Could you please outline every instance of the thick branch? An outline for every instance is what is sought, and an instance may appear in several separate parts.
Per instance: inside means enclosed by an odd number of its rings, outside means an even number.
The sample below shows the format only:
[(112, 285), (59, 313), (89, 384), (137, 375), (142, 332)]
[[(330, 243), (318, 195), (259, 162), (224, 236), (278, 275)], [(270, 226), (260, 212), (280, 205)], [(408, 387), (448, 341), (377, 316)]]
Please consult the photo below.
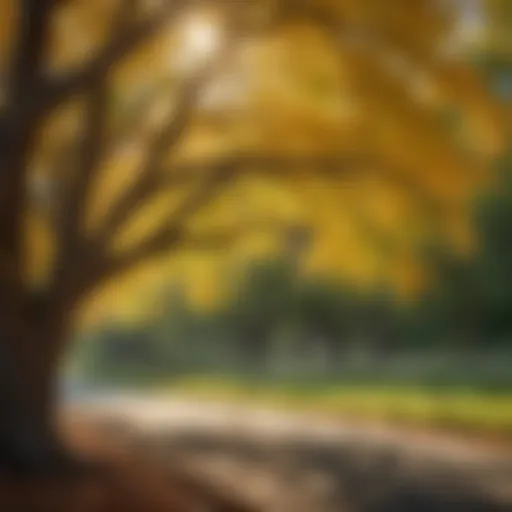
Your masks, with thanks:
[[(79, 148), (76, 168), (70, 176), (69, 187), (66, 191), (57, 225), (58, 247), (59, 252), (57, 268), (66, 272), (63, 267), (72, 267), (72, 261), (84, 242), (84, 225), (87, 207), (91, 190), (100, 167), (106, 149), (109, 89), (108, 74), (92, 84), (86, 92), (85, 105), (86, 112), (83, 131), (83, 137)], [(113, 33), (121, 33), (129, 28), (132, 24), (135, 16), (138, 0), (127, 0), (121, 2), (112, 24)]]
[[(164, 6), (158, 12), (139, 22), (119, 31), (115, 31), (111, 40), (88, 62), (80, 68), (56, 78), (48, 78), (40, 83), (38, 94), (28, 99), (24, 109), (24, 117), (28, 119), (33, 116), (46, 112), (65, 102), (73, 96), (89, 88), (94, 84), (104, 79), (112, 67), (126, 55), (158, 31), (172, 15), (177, 13), (186, 2), (177, 0), (164, 2)], [(32, 0), (32, 3), (48, 3), (48, 0)]]
[[(38, 87), (49, 28), (51, 11), (53, 6), (54, 0), (24, 0), (19, 2), (19, 24), (16, 31), (16, 38), (10, 59), (12, 67), (6, 81), (4, 105), (0, 110), (0, 172), (14, 176), (23, 165), (25, 153), (30, 143), (37, 124), (37, 119), (29, 119), (29, 125), (19, 122), (25, 103), (38, 94), (31, 94)], [(18, 162), (11, 162), (15, 157)]]
[[(17, 36), (12, 56), (12, 69), (8, 80), (5, 105), (0, 114), (0, 259), (7, 261), (17, 279), (21, 280), (22, 217), (25, 199), (24, 182), (30, 154), (40, 121), (36, 116), (24, 123), (19, 122), (26, 101), (33, 97), (38, 84), (53, 1), (49, 0), (25, 0), (20, 3), (20, 24), (15, 32)], [(0, 274), (0, 286), (5, 287), (4, 276)], [(7, 281), (13, 281), (12, 276)]]
[[(105, 256), (105, 264), (97, 276), (91, 276), (91, 281), (98, 281), (127, 270), (147, 258), (156, 256), (177, 246), (183, 238), (187, 221), (196, 213), (210, 203), (212, 199), (218, 196), (221, 188), (226, 186), (236, 174), (237, 168), (234, 162), (226, 162), (211, 169), (208, 178), (202, 183), (178, 206), (164, 226), (146, 239), (133, 249), (114, 257)], [(101, 246), (98, 250), (104, 254), (108, 254), (108, 246)]]
[[(190, 194), (176, 210), (167, 223), (135, 247), (117, 255), (109, 255), (109, 247), (92, 243), (84, 251), (77, 263), (74, 288), (76, 296), (80, 296), (86, 291), (96, 287), (104, 281), (130, 269), (146, 259), (157, 256), (170, 250), (190, 247), (211, 249), (234, 240), (243, 231), (228, 233), (194, 234), (187, 231), (186, 224), (190, 218), (219, 194), (220, 190), (238, 176), (240, 172), (267, 172), (274, 176), (291, 178), (300, 176), (302, 171), (311, 169), (321, 173), (330, 178), (337, 177), (357, 176), (362, 168), (372, 168), (373, 159), (368, 155), (354, 155), (346, 157), (326, 156), (294, 157), (278, 156), (238, 155), (221, 159), (208, 167), (195, 164), (182, 165), (180, 173), (176, 173), (171, 179), (173, 185), (180, 183), (190, 184), (190, 176), (186, 176), (192, 169), (205, 171), (203, 180), (194, 192)], [(405, 187), (411, 186), (408, 181), (400, 182), (402, 174), (389, 172), (391, 176), (397, 176), (398, 183)], [(423, 192), (426, 201), (428, 196)]]
[(304, 170), (312, 170), (322, 175), (333, 176), (346, 176), (352, 173), (360, 172), (361, 168), (375, 165), (375, 158), (368, 154), (357, 153), (344, 155), (328, 154), (302, 154), (288, 155), (256, 153), (247, 152), (218, 157), (216, 161), (196, 162), (184, 162), (175, 164), (166, 173), (162, 173), (158, 182), (158, 188), (167, 187), (175, 187), (188, 184), (209, 175), (213, 167), (219, 167), (225, 165), (231, 165), (246, 173), (282, 177), (295, 177)]
[(13, 64), (9, 82), (7, 104), (15, 108), (22, 101), (26, 100), (26, 92), (36, 87), (39, 80), (50, 24), (51, 11), (54, 6), (55, 0), (21, 0), (20, 4), (18, 36), (12, 60)]
[(227, 228), (206, 229), (202, 232), (198, 230), (182, 233), (179, 245), (180, 250), (202, 251), (223, 250), (230, 248), (245, 236), (251, 233), (288, 233), (291, 228), (298, 228), (296, 224), (291, 224), (273, 217), (267, 218), (258, 218), (251, 222), (246, 222), (238, 226)]
[(110, 208), (96, 238), (103, 245), (107, 245), (110, 237), (120, 229), (129, 216), (133, 215), (142, 204), (149, 199), (159, 188), (164, 156), (178, 144), (187, 128), (204, 87), (214, 74), (224, 67), (228, 61), (235, 46), (233, 41), (234, 31), (228, 31), (225, 38), (223, 47), (220, 56), (182, 85), (175, 109), (154, 137), (146, 151), (147, 157), (143, 163), (136, 179)]
[(59, 214), (59, 220), (57, 230), (59, 241), (58, 245), (61, 252), (61, 264), (73, 257), (73, 253), (79, 248), (80, 240), (83, 236), (83, 223), (90, 189), (102, 158), (106, 119), (107, 87), (103, 81), (93, 87), (86, 100), (87, 110), (82, 142), (78, 152), (77, 165), (73, 172), (71, 172), (69, 186), (63, 198), (63, 204)]
[(104, 281), (128, 270), (148, 258), (157, 256), (162, 253), (177, 247), (186, 237), (185, 225), (187, 220), (217, 195), (221, 186), (229, 183), (230, 179), (236, 175), (237, 168), (230, 161), (211, 169), (210, 176), (192, 193), (184, 200), (164, 226), (148, 237), (134, 248), (117, 255), (109, 255), (108, 246), (100, 246), (96, 243), (92, 243), (84, 248), (80, 258), (76, 260), (75, 272), (69, 277), (71, 281), (66, 293), (68, 294), (64, 299), (60, 299), (67, 303), (76, 301), (86, 292), (98, 286)]
[(133, 213), (141, 202), (156, 188), (160, 163), (167, 149), (177, 143), (186, 127), (192, 109), (195, 102), (195, 89), (184, 86), (177, 109), (154, 138), (147, 150), (147, 157), (136, 179), (126, 190), (119, 199), (108, 211), (98, 237), (105, 241), (110, 234), (116, 231), (129, 215)]
[[(273, 172), (283, 170), (293, 176), (292, 172), (296, 172), (301, 169), (315, 168), (327, 170), (336, 169), (353, 170), (357, 167), (355, 159), (345, 159), (333, 157), (323, 157), (319, 156), (307, 158), (302, 157), (269, 157), (254, 155), (235, 155), (223, 158), (216, 162), (199, 167), (204, 174), (202, 180), (196, 188), (181, 204), (174, 212), (167, 226), (162, 229), (161, 233), (156, 235), (159, 240), (165, 239), (170, 228), (173, 233), (178, 229), (183, 227), (190, 218), (219, 195), (221, 190), (242, 172), (251, 171)], [(191, 167), (184, 166), (180, 172), (169, 176), (167, 185), (177, 185), (181, 179), (183, 183), (190, 182), (190, 175)], [(148, 246), (153, 247), (155, 241), (149, 241)], [(167, 247), (162, 247), (163, 251)], [(369, 162), (365, 159), (366, 164)]]
[(291, 179), (300, 177), (303, 171), (313, 171), (315, 175), (327, 178), (354, 178), (371, 173), (378, 172), (392, 184), (414, 196), (426, 211), (433, 215), (440, 215), (444, 210), (442, 202), (426, 190), (415, 176), (410, 174), (407, 170), (392, 164), (386, 164), (376, 155), (369, 153), (327, 154), (304, 154), (288, 155), (248, 153), (242, 153), (237, 156), (229, 156), (218, 157), (217, 161), (177, 163), (165, 173), (162, 173), (155, 186), (157, 190), (161, 191), (166, 188), (175, 188), (188, 185), (206, 177), (209, 173), (212, 167), (220, 166), (229, 162), (245, 174), (255, 174), (262, 176)]
[(166, 2), (165, 7), (160, 12), (141, 22), (117, 33), (109, 43), (89, 62), (81, 68), (49, 84), (43, 107), (48, 108), (63, 102), (81, 90), (85, 89), (97, 81), (103, 79), (110, 69), (114, 65), (133, 49), (153, 35), (178, 8), (182, 2)]
[[(139, 197), (140, 200), (151, 201), (154, 193), (160, 192), (167, 187), (171, 189), (196, 183), (202, 183), (181, 207), (182, 211), (175, 212), (175, 218), (189, 216), (189, 212), (193, 212), (202, 205), (206, 198), (215, 195), (218, 186), (224, 184), (224, 179), (217, 173), (252, 173), (271, 177), (292, 179), (300, 177), (306, 169), (328, 178), (344, 178), (361, 176), (361, 170), (372, 172), (377, 164), (375, 158), (368, 154), (330, 155), (261, 155), (249, 153), (219, 157), (217, 161), (201, 163), (196, 162), (177, 164), (167, 173), (161, 174), (151, 182), (151, 189), (144, 189)], [(440, 210), (440, 205), (417, 183), (406, 173), (389, 166), (385, 170), (388, 179), (404, 189), (409, 193), (414, 193), (427, 211)], [(99, 249), (107, 253), (110, 240), (114, 237), (122, 223), (122, 218), (119, 224), (105, 224), (100, 236), (95, 241)]]
[[(130, 268), (146, 258), (151, 257), (171, 249), (186, 242), (186, 235), (183, 231), (187, 221), (197, 212), (219, 194), (220, 189), (228, 184), (242, 170), (248, 168), (255, 168), (259, 166), (263, 169), (281, 169), (294, 170), (315, 167), (322, 163), (326, 169), (338, 168), (354, 169), (354, 161), (347, 162), (335, 157), (328, 157), (304, 158), (268, 157), (253, 155), (255, 156), (232, 156), (209, 166), (205, 179), (183, 202), (175, 211), (168, 223), (134, 249), (112, 259), (107, 258), (104, 267), (90, 280), (99, 281)], [(108, 246), (102, 246), (104, 253), (108, 252)], [(364, 159), (364, 163), (368, 164), (368, 160)]]
[(311, 168), (318, 169), (322, 172), (334, 171), (339, 172), (341, 167), (345, 171), (351, 168), (355, 169), (360, 167), (362, 162), (368, 163), (369, 159), (358, 157), (314, 156), (290, 156), (247, 154), (238, 156), (229, 155), (212, 162), (189, 163), (175, 164), (172, 169), (165, 173), (161, 171), (150, 176), (146, 173), (145, 178), (137, 182), (138, 187), (133, 186), (125, 196), (115, 205), (106, 219), (97, 238), (99, 244), (105, 246), (135, 210), (153, 199), (154, 195), (166, 188), (174, 188), (189, 184), (193, 184), (202, 179), (209, 180), (213, 169), (228, 167), (233, 167), (248, 172), (256, 172), (260, 174), (281, 175), (296, 175), (297, 170)]

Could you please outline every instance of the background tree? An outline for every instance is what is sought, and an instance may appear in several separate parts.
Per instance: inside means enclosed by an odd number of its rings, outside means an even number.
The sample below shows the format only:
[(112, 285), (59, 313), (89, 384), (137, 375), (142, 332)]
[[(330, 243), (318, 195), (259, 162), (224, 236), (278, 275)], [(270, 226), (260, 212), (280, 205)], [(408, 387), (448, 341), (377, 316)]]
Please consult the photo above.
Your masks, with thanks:
[(431, 338), (440, 338), (449, 343), (474, 348), (491, 345), (508, 340), (512, 331), (510, 324), (510, 311), (511, 297), (508, 283), (512, 274), (510, 262), (511, 251), (510, 240), (512, 212), (510, 173), (510, 157), (506, 157), (499, 165), (499, 171), (494, 182), (475, 202), (475, 209), (473, 213), (476, 239), (474, 251), (468, 255), (455, 252), (443, 247), (426, 252), (434, 278), (428, 291), (422, 297), (418, 306), (418, 315), (423, 318), (424, 328)]
[(273, 340), (277, 331), (286, 321), (290, 314), (290, 309), (293, 303), (294, 269), (287, 260), (264, 260), (253, 263), (246, 271), (244, 277), (226, 306), (228, 318), (228, 323), (237, 342), (249, 365), (256, 368), (263, 368), (271, 353)]
[(329, 360), (335, 366), (357, 334), (356, 327), (357, 303), (357, 295), (351, 290), (346, 288), (341, 284), (321, 279), (310, 278), (299, 284), (294, 303), (295, 322), (298, 324), (302, 339), (298, 341), (306, 355), (311, 354), (312, 348), (320, 342)]

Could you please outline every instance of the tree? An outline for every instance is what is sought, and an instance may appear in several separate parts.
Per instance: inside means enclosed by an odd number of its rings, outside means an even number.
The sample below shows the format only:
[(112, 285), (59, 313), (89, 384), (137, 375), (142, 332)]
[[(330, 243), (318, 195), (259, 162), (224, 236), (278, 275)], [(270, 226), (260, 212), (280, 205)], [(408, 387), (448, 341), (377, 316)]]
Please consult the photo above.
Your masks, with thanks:
[(488, 346), (509, 337), (512, 332), (510, 320), (512, 297), (508, 284), (512, 273), (511, 259), (512, 249), (510, 238), (512, 231), (512, 193), (510, 173), (510, 156), (501, 163), (493, 186), (477, 199), (474, 212), (474, 222), (476, 238), (476, 249), (470, 254), (459, 254), (442, 247), (429, 252), (429, 265), (435, 276), (431, 288), (420, 303), (419, 310), (420, 316), (424, 316), (425, 324), (430, 324), (430, 337), (450, 338), (452, 343), (460, 343), (464, 346)]
[(303, 281), (298, 288), (294, 302), (294, 313), (295, 321), (298, 325), (302, 344), (306, 350), (311, 349), (311, 345), (315, 343), (317, 338), (323, 340), (325, 349), (331, 361), (335, 364), (341, 355), (343, 347), (347, 345), (349, 339), (355, 335), (356, 320), (355, 316), (356, 306), (356, 294), (341, 283), (326, 282), (325, 280), (309, 278)]
[[(326, 192), (344, 176), (356, 177), (358, 195), (386, 188), (402, 192), (401, 213), (422, 210), (425, 205), (455, 204), (475, 182), (472, 161), (459, 152), (451, 134), (439, 129), (436, 119), (441, 105), (455, 101), (477, 128), (490, 132), (494, 106), (465, 67), (444, 59), (440, 47), (450, 29), (449, 14), (433, 8), (430, 1), (397, 0), (391, 6), (369, 0), (348, 2), (268, 0), (212, 4), (191, 1), (99, 0), (26, 0), (0, 3), (0, 16), (10, 26), (0, 40), (1, 89), (0, 140), (0, 463), (13, 470), (47, 470), (65, 467), (69, 460), (55, 433), (54, 388), (58, 367), (78, 308), (101, 287), (137, 265), (172, 249), (215, 243), (218, 232), (208, 236), (201, 229), (214, 227), (212, 212), (228, 184), (240, 195), (237, 178), (242, 175), (294, 190), (307, 208), (310, 223), (324, 236), (318, 240), (338, 240), (334, 254), (353, 254), (351, 260), (362, 260), (352, 236), (340, 236), (336, 218), (349, 212), (348, 189)], [(232, 90), (226, 106), (222, 79), (232, 85), (227, 69), (250, 82), (250, 87)], [(192, 37), (192, 49), (182, 54), (183, 40)], [(222, 195), (224, 211), (232, 211), (228, 195)], [(239, 95), (243, 106), (233, 105)], [(424, 95), (426, 84), (432, 94)]]
[(274, 259), (254, 262), (246, 271), (241, 283), (227, 304), (227, 321), (233, 331), (241, 350), (249, 364), (253, 367), (260, 369), (267, 361), (271, 347), (272, 338), (278, 328), (285, 323), (289, 316), (293, 301), (294, 269), (288, 262)]

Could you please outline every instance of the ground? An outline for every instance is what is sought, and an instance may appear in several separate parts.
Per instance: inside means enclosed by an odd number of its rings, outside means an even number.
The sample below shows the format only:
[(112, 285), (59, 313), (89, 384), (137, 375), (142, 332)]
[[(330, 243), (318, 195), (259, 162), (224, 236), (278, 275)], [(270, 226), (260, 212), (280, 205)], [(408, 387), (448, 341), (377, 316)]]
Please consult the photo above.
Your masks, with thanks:
[(0, 483), (0, 511), (13, 512), (371, 512), (507, 512), (512, 510), (512, 446), (435, 433), (373, 424), (353, 424), (321, 418), (315, 413), (280, 412), (250, 405), (216, 403), (140, 394), (114, 395), (85, 398), (66, 408), (63, 424), (69, 441), (84, 453), (105, 459), (107, 470), (87, 480), (77, 481), (16, 482), (3, 479)]
[(131, 450), (157, 461), (175, 474), (185, 472), (201, 484), (254, 510), (276, 512), (503, 512), (512, 510), (512, 446), (456, 436), (371, 424), (352, 424), (322, 419), (311, 413), (280, 412), (250, 405), (230, 404), (133, 395), (105, 397), (87, 408), (102, 426), (105, 437), (115, 438), (130, 446)]
[(86, 425), (75, 419), (67, 422), (65, 430), (74, 449), (89, 457), (102, 461), (103, 470), (99, 474), (77, 480), (66, 478), (50, 478), (42, 480), (16, 480), (0, 476), (0, 511), (5, 512), (209, 512), (250, 512), (249, 508), (238, 505), (234, 500), (225, 498), (213, 489), (198, 483), (184, 473), (178, 474), (162, 467), (149, 457), (140, 456), (108, 437), (104, 437), (90, 424)]

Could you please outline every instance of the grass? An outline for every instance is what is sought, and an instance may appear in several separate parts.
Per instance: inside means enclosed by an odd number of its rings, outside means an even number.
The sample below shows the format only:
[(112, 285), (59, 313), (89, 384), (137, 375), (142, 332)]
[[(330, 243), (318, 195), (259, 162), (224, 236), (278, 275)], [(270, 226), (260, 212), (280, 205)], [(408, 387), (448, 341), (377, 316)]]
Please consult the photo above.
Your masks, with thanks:
[(331, 416), (415, 425), (421, 427), (436, 428), (498, 437), (502, 439), (512, 440), (512, 390), (495, 391), (483, 389), (462, 387), (402, 386), (384, 386), (378, 385), (322, 383), (309, 384), (249, 382), (243, 379), (227, 378), (203, 378), (187, 378), (172, 384), (172, 392), (197, 398), (261, 404), (283, 409), (313, 411)]

